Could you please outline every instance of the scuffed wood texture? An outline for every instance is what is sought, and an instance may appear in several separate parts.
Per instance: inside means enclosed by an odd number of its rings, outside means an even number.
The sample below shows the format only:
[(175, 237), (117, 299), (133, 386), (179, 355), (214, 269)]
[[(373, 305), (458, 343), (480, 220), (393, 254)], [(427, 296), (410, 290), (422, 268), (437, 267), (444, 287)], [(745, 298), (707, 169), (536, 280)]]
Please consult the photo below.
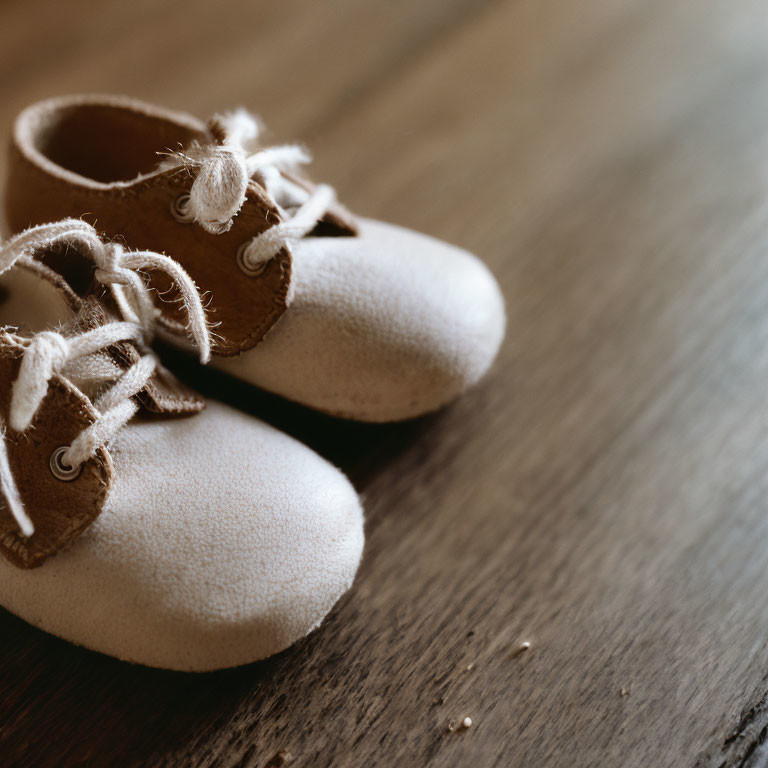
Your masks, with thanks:
[[(318, 632), (277, 658), (239, 670), (194, 677), (137, 668), (69, 646), (3, 613), (0, 618), (0, 763), (5, 766), (410, 766), (697, 766), (704, 768), (765, 765), (768, 688), (768, 12), (763, 0), (437, 0), (253, 2), (25, 2), (0, 5), (0, 140), (16, 110), (37, 97), (84, 90), (125, 92), (203, 114), (240, 103), (263, 114), (276, 137), (305, 140), (316, 150), (315, 177), (330, 180), (356, 211), (425, 230), (481, 253), (499, 277), (508, 302), (509, 333), (498, 364), (484, 383), (445, 412), (412, 423), (379, 427), (345, 424), (230, 386), (228, 397), (302, 438), (347, 471), (366, 500), (368, 541), (357, 584)], [(465, 715), (475, 722), (468, 731), (448, 730)], [(208, 374), (204, 389), (224, 391), (222, 380)], [(520, 640), (532, 648), (515, 656)]]

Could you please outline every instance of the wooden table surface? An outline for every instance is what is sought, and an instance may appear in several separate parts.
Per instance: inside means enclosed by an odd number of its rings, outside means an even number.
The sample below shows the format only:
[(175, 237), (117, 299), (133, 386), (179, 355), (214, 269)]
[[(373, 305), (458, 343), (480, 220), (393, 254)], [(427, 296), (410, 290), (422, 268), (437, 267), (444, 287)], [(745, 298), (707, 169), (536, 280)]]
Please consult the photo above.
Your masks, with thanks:
[[(768, 11), (763, 0), (336, 0), (284, 2), (45, 2), (13, 0), (0, 5), (0, 141), (17, 109), (42, 96), (81, 91), (124, 92), (204, 115), (240, 103), (262, 114), (277, 138), (306, 140), (315, 150), (314, 176), (333, 182), (352, 209), (452, 240), (480, 254), (498, 275), (508, 303), (509, 331), (497, 365), (481, 386), (438, 415), (400, 425), (366, 426), (335, 421), (207, 375), (201, 383), (305, 440), (347, 472), (365, 499), (367, 546), (357, 582), (320, 630), (277, 658), (209, 676), (141, 669), (66, 644), (0, 612), (0, 763), (4, 766), (480, 766), (754, 767), (768, 762), (768, 381)], [(468, 731), (450, 728), (468, 715), (474, 722)]]

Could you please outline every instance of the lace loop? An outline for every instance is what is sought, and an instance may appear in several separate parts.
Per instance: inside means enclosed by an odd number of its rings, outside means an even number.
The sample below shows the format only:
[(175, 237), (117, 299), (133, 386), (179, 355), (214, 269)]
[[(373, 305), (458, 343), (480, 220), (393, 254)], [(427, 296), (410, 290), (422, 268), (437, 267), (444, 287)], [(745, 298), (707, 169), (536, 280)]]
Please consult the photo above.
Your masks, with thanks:
[[(129, 251), (117, 243), (103, 242), (94, 228), (82, 220), (66, 219), (59, 222), (33, 227), (12, 238), (0, 248), (0, 274), (8, 269), (20, 259), (31, 258), (42, 249), (62, 244), (81, 246), (94, 261), (96, 279), (110, 286), (123, 316), (147, 329), (153, 329), (159, 313), (149, 289), (138, 271), (144, 269), (155, 269), (166, 273), (179, 289), (189, 324), (189, 331), (196, 345), (201, 362), (206, 363), (210, 360), (210, 335), (200, 294), (193, 280), (177, 262), (167, 256), (149, 251)], [(127, 288), (132, 302), (124, 295)]]
[(35, 336), (23, 356), (18, 376), (13, 386), (10, 409), (10, 427), (17, 431), (23, 431), (28, 427), (44, 396), (47, 391), (50, 378), (66, 363), (70, 353), (70, 349), (66, 339), (56, 332), (43, 332)]
[(24, 536), (31, 536), (34, 532), (34, 525), (25, 511), (23, 504), (10, 467), (9, 459), (2, 420), (0, 420), (0, 427), (3, 433), (0, 442), (0, 486), (5, 500), (12, 515)]

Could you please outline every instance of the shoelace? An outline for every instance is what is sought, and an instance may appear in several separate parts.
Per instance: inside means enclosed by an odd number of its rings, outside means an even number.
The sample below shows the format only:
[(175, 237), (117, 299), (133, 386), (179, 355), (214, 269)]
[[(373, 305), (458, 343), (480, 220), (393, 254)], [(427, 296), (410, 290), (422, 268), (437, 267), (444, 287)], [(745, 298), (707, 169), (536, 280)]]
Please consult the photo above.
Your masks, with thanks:
[(256, 176), (276, 204), (284, 220), (251, 239), (243, 254), (245, 265), (254, 270), (271, 259), (290, 241), (303, 238), (312, 231), (336, 200), (335, 190), (327, 184), (318, 185), (310, 192), (282, 174), (311, 161), (311, 157), (305, 148), (297, 145), (283, 145), (250, 150), (258, 142), (260, 123), (244, 109), (213, 118), (223, 138), (220, 144), (203, 144), (196, 142), (183, 153), (172, 155), (165, 167), (181, 164), (198, 169), (188, 197), (180, 207), (183, 215), (201, 225), (207, 231), (217, 235), (230, 229), (233, 219), (245, 202), (248, 185)]
[[(58, 467), (65, 479), (74, 479), (83, 463), (95, 454), (99, 447), (108, 443), (136, 412), (139, 406), (132, 398), (146, 387), (158, 364), (153, 352), (147, 351), (126, 372), (108, 364), (77, 365), (122, 340), (142, 345), (151, 338), (157, 313), (148, 288), (135, 270), (148, 267), (165, 270), (177, 284), (189, 316), (191, 332), (200, 350), (200, 358), (205, 362), (210, 354), (210, 337), (201, 300), (193, 281), (180, 266), (167, 257), (150, 252), (129, 252), (116, 244), (104, 243), (90, 225), (78, 220), (67, 220), (27, 230), (0, 247), (0, 273), (10, 269), (17, 261), (30, 258), (41, 249), (62, 244), (76, 245), (85, 250), (95, 262), (97, 280), (116, 288), (120, 308), (127, 320), (111, 322), (69, 337), (54, 331), (39, 332), (28, 341), (20, 339), (16, 342), (24, 347), (19, 373), (13, 385), (9, 413), (9, 427), (18, 432), (28, 428), (45, 396), (51, 379), (56, 374), (76, 370), (82, 379), (99, 386), (114, 380), (112, 385), (92, 400), (98, 415), (67, 447), (63, 447), (51, 457), (52, 470)], [(0, 440), (0, 489), (14, 518), (25, 537), (34, 534), (34, 526), (25, 511), (10, 468), (5, 440)], [(123, 293), (122, 288), (129, 288), (130, 299)]]
[(200, 294), (193, 280), (179, 264), (168, 256), (151, 251), (126, 251), (119, 243), (102, 241), (97, 232), (92, 226), (79, 219), (65, 219), (58, 222), (36, 226), (17, 235), (0, 247), (0, 275), (20, 259), (33, 257), (36, 252), (61, 245), (79, 246), (90, 256), (96, 267), (95, 276), (102, 284), (110, 286), (123, 316), (148, 330), (153, 329), (160, 312), (152, 297), (151, 292), (138, 272), (143, 269), (153, 269), (167, 273), (179, 290), (188, 319), (189, 329), (202, 363), (210, 361), (210, 335)]

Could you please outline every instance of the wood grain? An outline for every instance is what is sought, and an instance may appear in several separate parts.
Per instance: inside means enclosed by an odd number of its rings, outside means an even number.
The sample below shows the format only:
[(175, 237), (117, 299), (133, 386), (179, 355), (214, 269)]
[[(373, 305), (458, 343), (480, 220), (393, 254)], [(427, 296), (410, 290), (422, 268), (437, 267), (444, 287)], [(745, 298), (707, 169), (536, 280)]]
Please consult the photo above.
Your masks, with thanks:
[[(298, 436), (347, 471), (367, 503), (367, 550), (357, 583), (320, 630), (279, 657), (238, 670), (194, 677), (133, 667), (53, 639), (7, 614), (0, 615), (0, 749), (3, 765), (295, 766), (755, 766), (768, 764), (768, 502), (768, 16), (758, 0), (421, 0), (261, 3), (229, 2), (54, 4), (31, 0), (0, 5), (0, 141), (17, 109), (43, 95), (88, 90), (125, 92), (200, 113), (240, 103), (261, 112), (280, 137), (306, 139), (317, 152), (315, 175), (333, 182), (354, 210), (428, 231), (481, 253), (502, 282), (508, 304), (509, 334), (498, 364), (483, 384), (449, 409), (416, 422), (378, 427), (338, 422), (182, 366), (198, 383)], [(467, 715), (474, 721), (468, 730), (449, 729)]]

